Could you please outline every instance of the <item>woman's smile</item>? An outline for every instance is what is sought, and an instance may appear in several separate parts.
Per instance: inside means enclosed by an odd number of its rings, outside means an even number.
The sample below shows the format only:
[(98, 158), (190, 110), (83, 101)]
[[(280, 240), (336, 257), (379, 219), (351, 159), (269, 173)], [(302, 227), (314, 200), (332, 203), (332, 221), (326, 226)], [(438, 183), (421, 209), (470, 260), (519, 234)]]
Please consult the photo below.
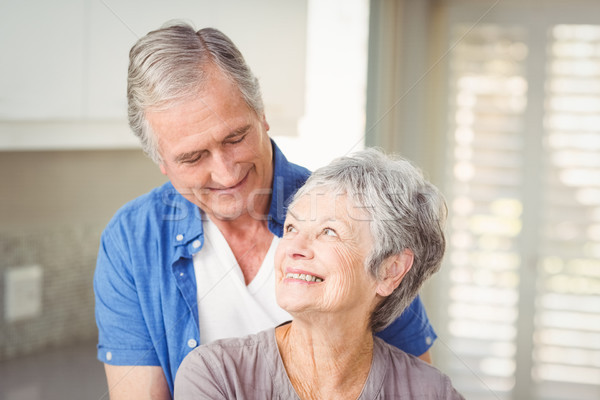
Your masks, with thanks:
[(288, 268), (286, 272), (284, 279), (289, 282), (306, 283), (320, 283), (324, 281), (324, 278), (316, 274), (302, 270), (298, 269)]

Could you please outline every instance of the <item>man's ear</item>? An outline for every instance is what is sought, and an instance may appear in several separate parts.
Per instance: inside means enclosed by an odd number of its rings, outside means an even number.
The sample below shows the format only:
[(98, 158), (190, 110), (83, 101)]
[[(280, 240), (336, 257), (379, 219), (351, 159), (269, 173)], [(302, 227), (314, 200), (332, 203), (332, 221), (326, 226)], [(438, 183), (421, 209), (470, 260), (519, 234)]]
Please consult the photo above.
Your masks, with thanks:
[(266, 115), (263, 113), (262, 117), (262, 121), (265, 132), (268, 132), (270, 130), (270, 126), (266, 119)]
[(159, 166), (160, 170), (163, 175), (167, 175), (166, 170), (164, 166), (165, 165), (161, 163), (160, 165), (159, 163)]
[(389, 296), (399, 285), (406, 274), (411, 269), (414, 258), (414, 253), (409, 249), (405, 249), (403, 252), (389, 257), (385, 260), (381, 270), (379, 281), (377, 285), (377, 294), (384, 297)]

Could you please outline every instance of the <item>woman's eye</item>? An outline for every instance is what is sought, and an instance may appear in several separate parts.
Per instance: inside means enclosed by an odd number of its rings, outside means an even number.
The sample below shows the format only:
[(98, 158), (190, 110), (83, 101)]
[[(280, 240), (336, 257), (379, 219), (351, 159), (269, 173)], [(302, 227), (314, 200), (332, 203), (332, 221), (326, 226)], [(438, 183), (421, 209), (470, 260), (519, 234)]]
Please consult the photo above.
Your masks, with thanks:
[(334, 229), (329, 228), (325, 228), (323, 231), (324, 234), (328, 236), (331, 236), (336, 237), (337, 235), (337, 234)]
[(285, 233), (292, 233), (297, 231), (295, 227), (292, 225), (287, 225), (285, 228)]

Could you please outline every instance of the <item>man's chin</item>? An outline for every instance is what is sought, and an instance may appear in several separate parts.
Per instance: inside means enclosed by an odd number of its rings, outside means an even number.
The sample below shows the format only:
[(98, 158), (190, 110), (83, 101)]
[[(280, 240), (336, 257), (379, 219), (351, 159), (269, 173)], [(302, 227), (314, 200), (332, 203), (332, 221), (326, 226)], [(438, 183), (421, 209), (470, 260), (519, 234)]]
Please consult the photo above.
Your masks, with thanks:
[(214, 218), (221, 221), (234, 221), (241, 217), (242, 213), (228, 214), (215, 213), (211, 215)]
[(240, 204), (241, 205), (233, 205), (230, 207), (217, 207), (207, 211), (210, 215), (213, 218), (224, 221), (233, 221), (239, 218), (248, 213), (244, 205)]
[(267, 219), (268, 210), (258, 210), (256, 205), (252, 201), (248, 202), (242, 201), (239, 199), (226, 199), (224, 196), (219, 199), (210, 199), (206, 202), (203, 202), (200, 208), (206, 212), (211, 218), (213, 218), (225, 221), (232, 221), (242, 217), (248, 216), (257, 220), (263, 220)]

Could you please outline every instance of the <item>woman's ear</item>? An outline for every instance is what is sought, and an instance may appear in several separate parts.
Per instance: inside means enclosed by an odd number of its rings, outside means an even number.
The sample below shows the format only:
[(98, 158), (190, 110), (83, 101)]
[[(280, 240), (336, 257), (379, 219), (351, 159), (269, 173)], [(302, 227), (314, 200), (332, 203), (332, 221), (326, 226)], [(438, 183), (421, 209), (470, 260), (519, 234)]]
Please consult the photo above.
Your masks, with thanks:
[(389, 257), (385, 260), (381, 270), (381, 274), (376, 291), (378, 295), (385, 297), (389, 296), (399, 285), (407, 272), (411, 269), (414, 257), (414, 253), (409, 249), (405, 249), (403, 252)]

